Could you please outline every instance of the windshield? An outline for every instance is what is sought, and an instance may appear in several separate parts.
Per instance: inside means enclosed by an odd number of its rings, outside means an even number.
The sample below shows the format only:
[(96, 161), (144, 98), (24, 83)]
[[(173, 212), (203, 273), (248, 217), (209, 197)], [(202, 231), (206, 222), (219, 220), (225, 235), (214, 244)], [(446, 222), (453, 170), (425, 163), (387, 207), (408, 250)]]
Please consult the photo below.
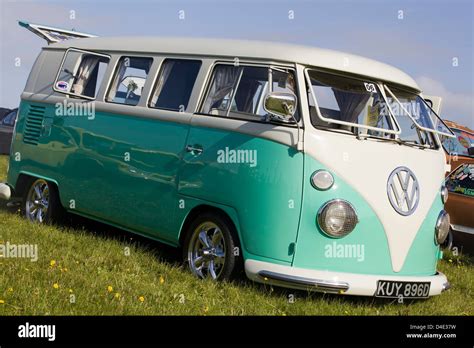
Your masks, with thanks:
[(342, 132), (351, 133), (358, 136), (369, 137), (375, 137), (399, 142), (409, 145), (432, 148), (437, 148), (438, 144), (434, 132), (449, 137), (453, 136), (451, 131), (439, 117), (418, 94), (393, 87), (380, 90), (377, 82), (369, 80), (344, 76), (312, 69), (305, 71), (308, 85), (308, 97), (311, 120), (314, 127)]
[(311, 86), (308, 97), (310, 108), (311, 121), (315, 127), (321, 127), (352, 132), (363, 133), (367, 135), (380, 136), (385, 136), (389, 134), (398, 134), (399, 130), (393, 121), (386, 107), (384, 98), (378, 86), (375, 82), (368, 80), (360, 80), (314, 70), (307, 71)]
[(414, 122), (420, 129), (430, 133), (437, 133), (444, 136), (453, 137), (453, 134), (451, 130), (431, 108), (421, 96), (415, 93), (398, 88), (385, 86), (387, 94), (387, 99), (391, 105), (393, 114), (397, 117), (397, 120), (408, 118)]
[(413, 119), (417, 121), (419, 125), (423, 126), (424, 128), (433, 129), (434, 125), (429, 115), (429, 112), (425, 104), (419, 96), (412, 94), (393, 88), (391, 90), (398, 100), (398, 102), (393, 98), (391, 94), (387, 93), (387, 101), (393, 114), (396, 118), (401, 130), (400, 139), (414, 144), (428, 146), (432, 148), (435, 147), (436, 143), (432, 134), (432, 133), (420, 129), (415, 123)]
[(451, 128), (451, 129), (455, 135), (455, 138), (447, 138), (443, 140), (443, 146), (446, 151), (450, 154), (456, 154), (460, 156), (469, 156), (468, 148), (474, 146), (474, 134), (455, 128)]

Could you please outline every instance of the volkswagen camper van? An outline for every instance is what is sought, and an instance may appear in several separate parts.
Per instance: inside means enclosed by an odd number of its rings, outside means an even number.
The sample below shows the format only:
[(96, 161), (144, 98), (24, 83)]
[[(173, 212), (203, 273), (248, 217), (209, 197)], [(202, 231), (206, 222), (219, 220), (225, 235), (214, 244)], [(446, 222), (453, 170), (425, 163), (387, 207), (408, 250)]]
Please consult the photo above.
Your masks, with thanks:
[[(437, 271), (437, 261), (443, 256), (440, 247), (449, 229), (449, 217), (442, 207), (447, 194), (443, 184), (446, 163), (439, 135), (453, 135), (424, 100), (418, 85), (410, 76), (394, 67), (366, 58), (324, 49), (280, 43), (221, 39), (82, 36), (44, 46), (35, 63), (23, 91), (10, 157), (8, 179), (0, 191), (3, 198), (20, 197), (26, 218), (38, 224), (57, 220), (64, 211), (100, 221), (182, 249), (184, 259), (191, 272), (199, 278), (230, 279), (243, 270), (251, 280), (271, 285), (333, 293), (407, 299), (439, 295), (450, 286), (445, 275)], [(50, 34), (43, 28), (42, 37), (58, 37)]]

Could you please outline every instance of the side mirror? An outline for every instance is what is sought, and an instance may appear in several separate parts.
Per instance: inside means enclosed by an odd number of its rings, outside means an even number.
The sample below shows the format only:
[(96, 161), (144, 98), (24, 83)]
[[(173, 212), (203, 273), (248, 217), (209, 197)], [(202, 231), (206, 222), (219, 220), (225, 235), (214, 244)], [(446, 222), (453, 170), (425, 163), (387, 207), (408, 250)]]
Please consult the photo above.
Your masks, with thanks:
[(289, 93), (284, 93), (274, 92), (266, 95), (264, 102), (264, 110), (269, 113), (276, 116), (281, 119), (288, 122), (292, 120), (294, 115), (296, 111), (297, 102), (297, 98), (295, 94)]
[(468, 148), (468, 152), (469, 156), (474, 156), (474, 146), (472, 146)]

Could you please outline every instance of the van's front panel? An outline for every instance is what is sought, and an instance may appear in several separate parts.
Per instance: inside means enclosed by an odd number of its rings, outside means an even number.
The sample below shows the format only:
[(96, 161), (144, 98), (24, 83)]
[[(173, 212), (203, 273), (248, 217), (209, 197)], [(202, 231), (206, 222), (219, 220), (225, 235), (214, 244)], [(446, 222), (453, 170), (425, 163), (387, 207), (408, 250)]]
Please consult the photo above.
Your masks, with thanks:
[[(305, 133), (305, 167), (302, 212), (294, 259), (291, 268), (250, 260), (246, 261), (246, 271), (251, 279), (284, 286), (360, 295), (376, 295), (377, 290), (384, 294), (386, 290), (407, 284), (409, 296), (411, 287), (420, 290), (421, 296), (438, 294), (449, 286), (445, 276), (436, 272), (436, 264), (441, 255), (439, 248), (435, 241), (435, 227), (438, 216), (443, 207), (440, 191), (443, 180), (444, 161), (442, 152), (437, 150), (423, 150), (393, 143), (359, 139), (334, 132), (313, 130)], [(387, 188), (391, 173), (398, 167), (410, 168), (418, 180), (420, 196), (415, 215), (402, 215), (395, 210), (390, 201)], [(358, 222), (353, 231), (341, 238), (331, 237), (321, 230), (317, 220), (318, 214), (326, 202), (339, 198), (350, 203), (357, 214)], [(318, 190), (311, 185), (311, 177), (316, 170), (327, 170), (334, 176), (334, 185), (328, 190)], [(420, 162), (420, 151), (423, 158)]]

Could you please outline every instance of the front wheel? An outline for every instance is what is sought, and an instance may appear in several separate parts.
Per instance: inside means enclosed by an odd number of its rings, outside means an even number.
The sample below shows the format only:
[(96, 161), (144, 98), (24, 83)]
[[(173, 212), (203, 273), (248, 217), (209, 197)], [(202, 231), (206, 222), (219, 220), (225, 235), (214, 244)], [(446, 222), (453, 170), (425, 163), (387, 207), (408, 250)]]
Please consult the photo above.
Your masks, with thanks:
[(187, 230), (186, 237), (183, 248), (183, 257), (189, 268), (194, 275), (200, 278), (210, 278), (216, 280), (228, 280), (237, 276), (241, 268), (242, 260), (240, 248), (236, 232), (233, 226), (228, 219), (218, 214), (207, 213), (196, 218)]
[(49, 224), (47, 223), (57, 222), (62, 215), (62, 207), (59, 200), (59, 195), (56, 186), (43, 179), (39, 179), (31, 178), (23, 199), (23, 209), (25, 217), (32, 222)]

